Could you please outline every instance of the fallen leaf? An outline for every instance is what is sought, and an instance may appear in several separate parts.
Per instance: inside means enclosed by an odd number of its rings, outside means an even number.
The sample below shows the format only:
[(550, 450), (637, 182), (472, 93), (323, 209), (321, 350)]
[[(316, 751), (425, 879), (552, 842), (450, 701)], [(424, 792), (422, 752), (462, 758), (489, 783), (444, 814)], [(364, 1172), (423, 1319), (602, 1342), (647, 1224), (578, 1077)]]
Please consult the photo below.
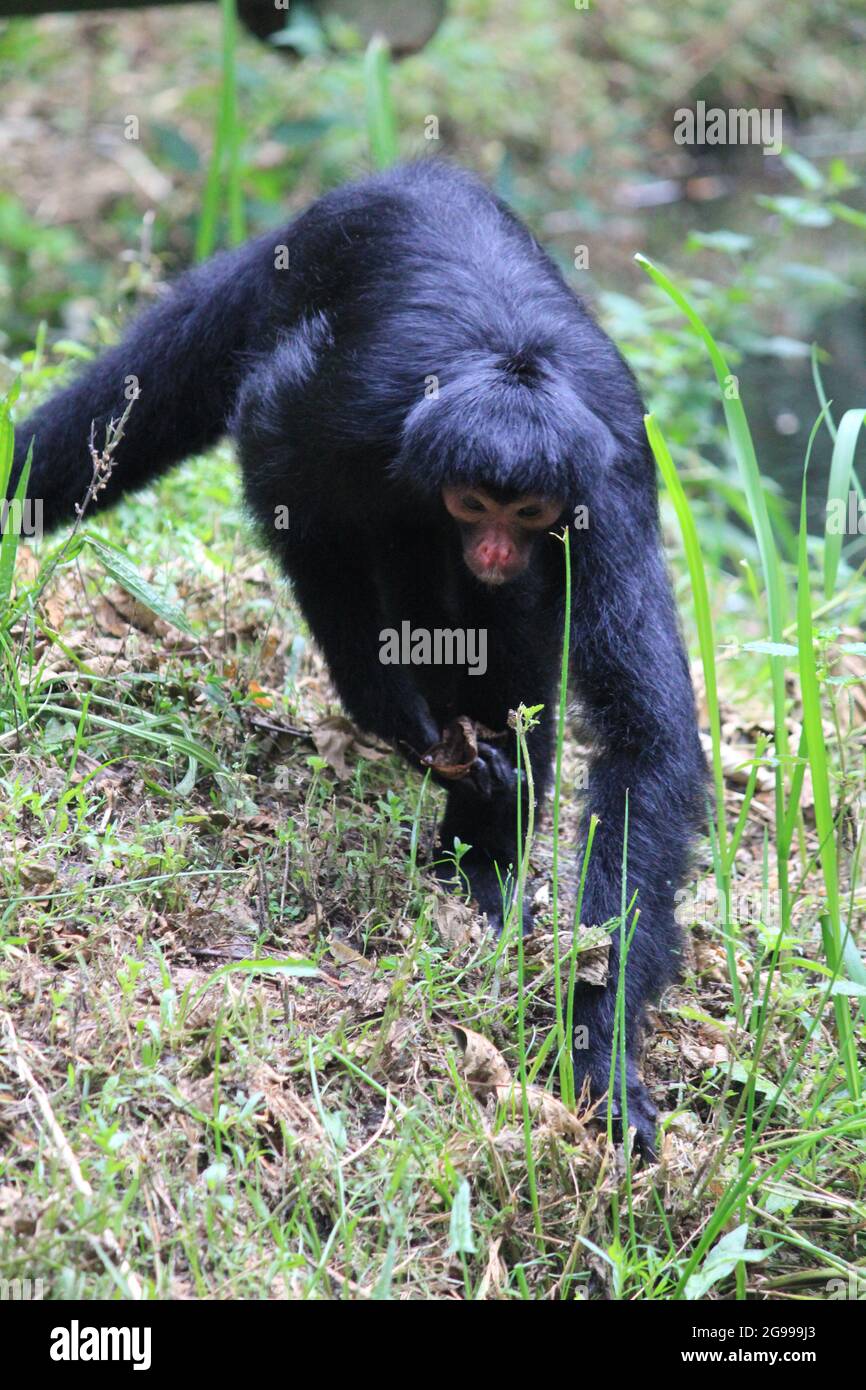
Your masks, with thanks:
[[(527, 1085), (526, 1092), (530, 1113), (547, 1132), (576, 1141), (582, 1139), (586, 1132), (582, 1123), (553, 1095), (534, 1085)], [(515, 1082), (505, 1086), (496, 1086), (497, 1101), (510, 1109), (515, 1120), (522, 1110), (522, 1092), (519, 1084)]]
[(350, 750), (356, 755), (370, 761), (377, 761), (390, 756), (390, 752), (368, 741), (345, 716), (337, 715), (319, 721), (311, 730), (311, 736), (318, 752), (332, 769), (340, 780), (347, 780), (351, 775), (351, 768), (346, 756)]
[(249, 681), (247, 688), (248, 693), (258, 707), (267, 709), (272, 707), (274, 702), (272, 697), (255, 681)]
[[(720, 755), (723, 773), (727, 781), (738, 786), (747, 786), (755, 757), (755, 747), (746, 745), (734, 745), (723, 741), (720, 745)], [(774, 785), (774, 775), (770, 768), (759, 765), (756, 777), (756, 789), (760, 792), (769, 791)], [(709, 735), (701, 733), (702, 748), (709, 757), (712, 753), (712, 742)]]
[(481, 1300), (485, 1299), (492, 1293), (494, 1297), (504, 1288), (507, 1273), (506, 1269), (499, 1255), (502, 1237), (498, 1237), (490, 1242), (488, 1249), (488, 1260), (476, 1297)]
[(457, 897), (450, 896), (437, 899), (435, 913), (436, 925), (443, 943), (455, 950), (473, 941), (480, 939), (481, 931), (475, 911)]
[(336, 937), (332, 937), (329, 942), (328, 950), (330, 955), (340, 964), (356, 966), (368, 973), (375, 971), (375, 961), (364, 956), (347, 943)]
[(421, 759), (423, 765), (430, 767), (442, 776), (449, 779), (460, 779), (466, 775), (477, 759), (479, 740), (487, 742), (496, 741), (505, 737), (505, 733), (496, 733), (466, 716), (458, 716), (444, 730), (441, 740), (430, 747)]
[(450, 1026), (463, 1053), (463, 1069), (465, 1078), (470, 1086), (482, 1091), (495, 1089), (500, 1086), (510, 1087), (511, 1081), (510, 1069), (501, 1054), (488, 1039), (456, 1023), (451, 1023)]
[[(512, 1077), (510, 1069), (501, 1054), (487, 1038), (452, 1021), (451, 1026), (463, 1053), (463, 1072), (469, 1086), (481, 1096), (494, 1094), (498, 1103), (508, 1108), (515, 1123), (522, 1112), (522, 1088)], [(539, 1087), (528, 1084), (526, 1094), (530, 1112), (541, 1130), (576, 1142), (585, 1136), (585, 1126), (558, 1099)]]

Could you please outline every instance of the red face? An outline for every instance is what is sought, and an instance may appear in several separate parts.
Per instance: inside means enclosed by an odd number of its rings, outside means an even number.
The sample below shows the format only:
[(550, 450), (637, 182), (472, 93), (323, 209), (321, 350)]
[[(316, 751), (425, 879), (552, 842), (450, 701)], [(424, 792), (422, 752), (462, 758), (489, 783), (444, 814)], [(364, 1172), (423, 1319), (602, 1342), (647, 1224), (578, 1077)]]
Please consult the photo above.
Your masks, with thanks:
[(462, 535), (464, 560), (471, 572), (481, 581), (489, 585), (499, 585), (514, 579), (527, 568), (535, 536), (551, 528), (562, 513), (563, 504), (558, 500), (532, 495), (523, 496), (506, 503), (496, 501), (481, 488), (444, 487), (442, 496), (446, 509), (459, 525)]

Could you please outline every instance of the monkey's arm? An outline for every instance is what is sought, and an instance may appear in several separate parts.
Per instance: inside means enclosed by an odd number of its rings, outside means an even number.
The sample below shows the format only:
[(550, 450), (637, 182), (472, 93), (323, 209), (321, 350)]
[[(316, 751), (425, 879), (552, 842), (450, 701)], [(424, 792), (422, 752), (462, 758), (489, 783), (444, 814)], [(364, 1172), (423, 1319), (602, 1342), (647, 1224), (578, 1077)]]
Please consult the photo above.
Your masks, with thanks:
[[(602, 924), (621, 915), (623, 854), (628, 804), (625, 904), (637, 897), (626, 921), (626, 935), (638, 910), (637, 927), (629, 949), (625, 973), (628, 1122), (637, 1126), (639, 1144), (648, 1153), (654, 1149), (655, 1111), (636, 1071), (636, 1043), (645, 1004), (676, 976), (679, 944), (674, 917), (674, 896), (687, 866), (690, 842), (703, 817), (706, 770), (698, 735), (693, 693), (655, 526), (641, 526), (630, 516), (627, 542), (613, 508), (606, 513), (596, 508), (594, 530), (572, 536), (576, 615), (572, 634), (573, 674), (581, 705), (597, 743), (585, 805), (584, 844), (590, 814), (600, 817), (589, 865), (581, 918), (588, 924)], [(577, 986), (574, 1019), (588, 1031), (578, 1039), (575, 1061), (583, 1064), (597, 1095), (608, 1089), (620, 945), (618, 928), (613, 934), (607, 987)], [(619, 1102), (619, 1061), (614, 1091)]]

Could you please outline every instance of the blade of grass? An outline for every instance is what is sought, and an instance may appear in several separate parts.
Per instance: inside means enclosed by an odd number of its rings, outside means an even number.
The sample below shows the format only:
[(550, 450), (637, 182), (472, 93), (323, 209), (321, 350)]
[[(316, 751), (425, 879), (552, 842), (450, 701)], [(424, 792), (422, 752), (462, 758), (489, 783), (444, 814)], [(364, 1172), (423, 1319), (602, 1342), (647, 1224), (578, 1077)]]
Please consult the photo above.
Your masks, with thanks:
[(581, 873), (573, 921), (573, 932), (566, 1003), (566, 1045), (567, 1063), (565, 1074), (565, 1085), (562, 1095), (564, 1104), (570, 1109), (574, 1108), (576, 1101), (576, 1094), (573, 1053), (574, 1047), (574, 1003), (581, 914), (587, 876), (595, 835), (600, 818), (593, 814), (590, 818), (582, 861)]
[(220, 0), (222, 23), (222, 57), (223, 61), (222, 94), (223, 105), (222, 118), (224, 127), (227, 164), (228, 231), (230, 244), (237, 245), (246, 239), (246, 226), (241, 184), (240, 169), (241, 130), (237, 112), (236, 56), (238, 20), (236, 0)]
[(5, 488), (0, 489), (0, 515), (3, 523), (0, 527), (0, 623), (6, 614), (12, 586), (15, 564), (20, 538), (20, 529), (18, 522), (22, 514), (30, 472), (33, 446), (31, 441), (14, 496), (10, 505), (5, 502)]
[(130, 595), (165, 621), (194, 638), (196, 634), (180, 607), (167, 598), (140, 575), (121, 549), (87, 532), (86, 536), (87, 544), (95, 553), (106, 570)]
[(14, 449), (14, 428), (11, 416), (11, 408), (17, 399), (20, 391), (20, 378), (18, 378), (0, 402), (0, 497), (5, 498), (11, 473)]
[(852, 478), (857, 478), (854, 469), (854, 459), (860, 430), (866, 416), (866, 412), (862, 408), (845, 412), (839, 424), (833, 449), (828, 487), (824, 545), (824, 599), (830, 599), (835, 587), (842, 547), (844, 527), (833, 531), (829, 529), (831, 510), (836, 506), (841, 506), (843, 516), (847, 516), (848, 497)]
[(729, 973), (737, 1018), (741, 1017), (741, 1003), (735, 951), (735, 930), (731, 912), (733, 856), (729, 843), (725, 805), (725, 788), (721, 749), (721, 726), (715, 658), (715, 641), (709, 593), (697, 529), (686, 495), (661, 430), (651, 414), (644, 416), (645, 428), (654, 456), (674, 505), (682, 536), (691, 583), (704, 681), (712, 747), (712, 759), (716, 806), (717, 844), (714, 848), (714, 861), (720, 900), (723, 905), (723, 929)]
[(552, 906), (556, 1019), (559, 1038), (559, 1060), (560, 1092), (566, 1103), (569, 1092), (567, 1074), (572, 1049), (566, 1038), (560, 958), (559, 887), (559, 837), (563, 756), (568, 686), (568, 675), (570, 648), (571, 599), (571, 570), (569, 533), (567, 529), (562, 535), (565, 571), (563, 634), (557, 725), (552, 822), (553, 849), (552, 854)]
[[(523, 913), (525, 886), (534, 831), (535, 802), (532, 769), (526, 742), (527, 730), (532, 727), (535, 712), (521, 705), (516, 712), (514, 722), (517, 745), (517, 840), (519, 857), (514, 907), (511, 917), (515, 924), (518, 960), (518, 1064), (526, 1166), (535, 1235), (541, 1250), (543, 1246), (543, 1230), (538, 1192), (538, 1185), (532, 1141), (531, 1119), (527, 1086), (525, 957), (524, 946)], [(521, 832), (522, 770), (525, 770), (527, 802), (525, 835)], [(507, 928), (507, 923), (503, 929), (503, 936)]]
[[(808, 559), (807, 498), (806, 488), (811, 447), (820, 421), (820, 417), (811, 434), (804, 468), (801, 496), (797, 597), (797, 629), (801, 693), (803, 708), (803, 726), (812, 778), (816, 825), (820, 844), (820, 857), (830, 925), (824, 932), (825, 948), (830, 947), (828, 962), (834, 970), (838, 969), (843, 951), (837, 851), (831, 801), (830, 777), (822, 724), (821, 699), (814, 648)], [(858, 1068), (849, 1064), (853, 1046), (850, 1014), (846, 1004), (844, 1023), (837, 1008), (837, 1024), (842, 1024), (839, 1037), (852, 1094), (860, 1095), (860, 1080)], [(856, 948), (851, 944), (860, 971), (866, 976)]]
[[(688, 300), (666, 275), (644, 256), (638, 254), (635, 259), (681, 311), (708, 351), (720, 389), (728, 434), (748, 502), (762, 566), (767, 603), (770, 638), (775, 644), (783, 641), (787, 603), (787, 592), (779, 552), (771, 524), (763, 483), (745, 410), (740, 400), (738, 384), (714, 338)], [(773, 697), (775, 753), (775, 817), (777, 826), (783, 824), (786, 810), (783, 768), (788, 750), (784, 661), (778, 656), (769, 656)], [(777, 868), (783, 920), (787, 922), (789, 917), (788, 865), (777, 844)]]
[(220, 94), (213, 149), (207, 175), (195, 245), (196, 260), (205, 260), (216, 249), (219, 217), (221, 179), (224, 163), (227, 167), (227, 194), (229, 221), (229, 241), (237, 245), (245, 239), (245, 222), (240, 179), (240, 128), (237, 121), (235, 56), (237, 39), (237, 21), (236, 0), (220, 0), (222, 33)]
[[(159, 726), (162, 721), (154, 720), (152, 724), (142, 723), (129, 725), (117, 720), (106, 718), (90, 711), (88, 721), (91, 725), (149, 743), (167, 750), (182, 753), (188, 758), (194, 758), (210, 771), (227, 775), (227, 770), (216, 756), (201, 743), (187, 736), (163, 731)], [(47, 703), (41, 706), (41, 712), (55, 715), (60, 718), (69, 720), (80, 716), (80, 711), (73, 707)]]
[(711, 333), (681, 291), (648, 259), (638, 253), (635, 259), (681, 310), (695, 332), (705, 344), (719, 384), (728, 432), (748, 502), (766, 583), (770, 633), (772, 641), (781, 641), (787, 602), (786, 589), (775, 538), (771, 527), (763, 483), (746, 414), (740, 399), (735, 377)]
[(396, 123), (390, 87), (390, 50), (387, 41), (383, 37), (376, 35), (370, 41), (365, 52), (364, 67), (367, 129), (372, 160), (375, 167), (381, 169), (387, 168), (396, 162), (398, 151)]
[(712, 747), (712, 757), (718, 830), (722, 858), (727, 870), (728, 842), (721, 747), (721, 723), (715, 660), (715, 639), (709, 593), (697, 529), (686, 495), (661, 430), (651, 413), (644, 417), (645, 428), (655, 458), (673, 503), (680, 528), (691, 582), (699, 647), (704, 677)]
[(813, 381), (817, 397), (823, 413), (823, 417), (831, 437), (835, 442), (837, 431), (830, 409), (830, 402), (827, 397), (822, 378), (818, 361), (818, 344), (813, 342), (810, 356)]

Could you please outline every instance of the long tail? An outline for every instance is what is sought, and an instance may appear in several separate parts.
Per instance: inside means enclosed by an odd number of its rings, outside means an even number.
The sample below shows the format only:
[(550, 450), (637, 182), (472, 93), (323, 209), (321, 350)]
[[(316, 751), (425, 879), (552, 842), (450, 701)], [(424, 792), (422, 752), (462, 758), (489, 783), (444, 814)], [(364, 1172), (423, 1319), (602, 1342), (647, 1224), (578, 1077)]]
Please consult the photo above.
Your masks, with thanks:
[(97, 496), (93, 505), (111, 505), (125, 492), (139, 487), (185, 458), (211, 446), (225, 431), (243, 371), (244, 353), (260, 344), (274, 263), (272, 234), (219, 256), (183, 276), (167, 296), (136, 319), (118, 345), (101, 355), (69, 385), (17, 426), (9, 496), (16, 486), (31, 440), (34, 448), (27, 495), (42, 502), (42, 520), (47, 531), (73, 517), (92, 480), (91, 428), (97, 449), (104, 445), (109, 421), (121, 419), (135, 394), (108, 484)]

